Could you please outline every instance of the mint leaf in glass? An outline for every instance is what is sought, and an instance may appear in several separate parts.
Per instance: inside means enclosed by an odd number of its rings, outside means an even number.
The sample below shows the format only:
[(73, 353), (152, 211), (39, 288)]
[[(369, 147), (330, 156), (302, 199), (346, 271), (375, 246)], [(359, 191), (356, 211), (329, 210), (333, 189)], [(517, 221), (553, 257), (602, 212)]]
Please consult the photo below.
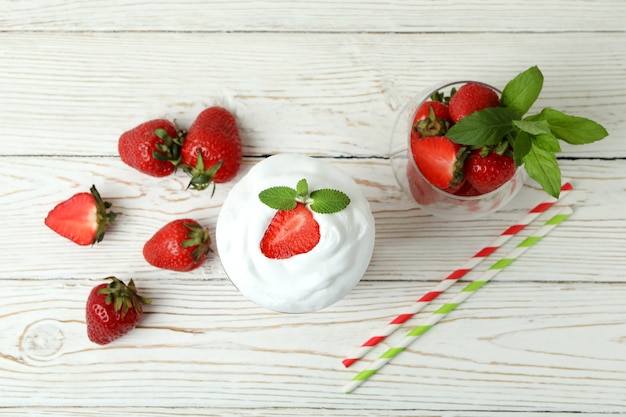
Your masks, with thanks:
[(513, 125), (519, 129), (533, 135), (547, 134), (551, 134), (549, 123), (544, 120), (533, 121), (523, 120), (514, 120)]
[(533, 143), (538, 147), (547, 151), (556, 153), (561, 151), (560, 144), (557, 137), (551, 134), (541, 134), (533, 137)]
[(539, 96), (543, 86), (544, 76), (536, 65), (519, 74), (506, 85), (502, 93), (501, 100), (501, 104), (515, 111), (519, 117), (527, 113)]
[(506, 107), (488, 107), (473, 113), (459, 120), (445, 135), (454, 142), (462, 145), (478, 147), (485, 146), (496, 146), (505, 137), (514, 131), (512, 121), (518, 118), (515, 111)]
[(608, 135), (606, 129), (599, 124), (589, 119), (575, 116), (568, 115), (557, 110), (549, 108), (544, 108), (539, 115), (548, 123), (553, 134), (568, 143), (576, 145), (590, 143), (600, 140)]
[(513, 156), (517, 167), (523, 164), (523, 160), (530, 150), (532, 145), (532, 140), (531, 135), (523, 131), (519, 131), (515, 139), (513, 146)]
[(524, 158), (524, 167), (529, 176), (542, 186), (543, 189), (551, 196), (558, 198), (561, 186), (561, 172), (554, 152), (545, 150), (533, 144), (531, 148)]

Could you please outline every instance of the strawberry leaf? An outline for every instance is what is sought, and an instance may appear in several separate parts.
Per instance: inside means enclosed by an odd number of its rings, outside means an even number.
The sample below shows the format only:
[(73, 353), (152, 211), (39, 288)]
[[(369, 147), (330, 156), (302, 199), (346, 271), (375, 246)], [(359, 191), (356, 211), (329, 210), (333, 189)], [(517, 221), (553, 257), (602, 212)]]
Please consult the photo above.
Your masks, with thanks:
[(543, 75), (537, 66), (534, 66), (519, 74), (506, 85), (502, 93), (501, 100), (501, 104), (513, 110), (521, 117), (528, 111), (537, 99), (543, 87)]
[(549, 108), (545, 108), (540, 112), (540, 117), (548, 123), (552, 132), (556, 137), (561, 139), (568, 143), (576, 145), (594, 142), (602, 139), (609, 134), (604, 127), (592, 120), (580, 117), (568, 115), (557, 110)]
[(514, 131), (513, 121), (519, 117), (514, 110), (506, 107), (490, 107), (475, 112), (461, 119), (447, 132), (446, 137), (458, 144), (477, 147), (497, 145), (503, 138)]
[(292, 188), (284, 186), (277, 186), (266, 189), (259, 193), (259, 198), (263, 203), (272, 208), (279, 210), (290, 210), (296, 207), (296, 203), (297, 191)]
[(349, 205), (350, 201), (349, 197), (344, 193), (340, 191), (331, 189), (318, 189), (320, 190), (313, 191), (310, 196), (313, 201), (309, 208), (315, 212), (325, 214), (335, 213), (344, 209)]
[(542, 186), (543, 189), (551, 196), (558, 198), (561, 186), (561, 174), (557, 159), (553, 152), (545, 150), (533, 143), (529, 151), (524, 158), (525, 169), (529, 176)]

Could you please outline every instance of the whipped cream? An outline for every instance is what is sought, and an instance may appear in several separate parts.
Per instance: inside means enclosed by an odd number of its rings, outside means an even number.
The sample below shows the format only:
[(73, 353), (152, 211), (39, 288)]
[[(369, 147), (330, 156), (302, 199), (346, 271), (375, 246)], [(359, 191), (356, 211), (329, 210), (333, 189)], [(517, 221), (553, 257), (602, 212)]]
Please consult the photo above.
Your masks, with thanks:
[[(231, 189), (220, 211), (216, 228), (216, 246), (223, 266), (230, 280), (244, 296), (261, 306), (276, 311), (290, 313), (300, 313), (316, 311), (329, 306), (347, 295), (360, 280), (368, 267), (374, 247), (375, 230), (374, 219), (368, 202), (355, 182), (339, 169), (322, 160), (295, 154), (279, 154), (267, 158), (256, 165)], [(320, 228), (321, 240), (311, 251), (285, 259), (269, 259), (260, 251), (260, 243), (267, 227), (276, 211), (259, 201), (258, 194), (265, 189), (276, 186), (294, 187), (303, 178), (307, 180), (310, 191), (323, 188), (333, 188), (346, 193), (351, 201), (345, 209), (337, 213), (327, 214), (312, 213)]]

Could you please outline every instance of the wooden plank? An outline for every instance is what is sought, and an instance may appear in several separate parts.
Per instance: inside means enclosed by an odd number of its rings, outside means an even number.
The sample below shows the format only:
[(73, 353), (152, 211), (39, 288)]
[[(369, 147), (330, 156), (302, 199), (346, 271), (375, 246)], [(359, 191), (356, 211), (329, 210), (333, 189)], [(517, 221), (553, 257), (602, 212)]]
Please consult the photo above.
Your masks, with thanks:
[(32, 3), (1, 0), (0, 27), (5, 30), (122, 31), (223, 31), (295, 32), (480, 32), (484, 31), (501, 32), (623, 31), (626, 5), (621, 1), (547, 0), (513, 3), (504, 1), (492, 2), (454, 0), (443, 2), (428, 0), (368, 1), (366, 5), (357, 0), (348, 0), (340, 2), (312, 0), (295, 2), (275, 1), (261, 3), (253, 1), (213, 1), (209, 3), (198, 1), (169, 2), (165, 0), (155, 0), (148, 4), (135, 0), (120, 2), (100, 2), (93, 0), (77, 2), (62, 0), (39, 0), (33, 8)]
[(237, 114), (247, 156), (256, 156), (288, 151), (319, 155), (376, 156), (387, 155), (390, 132), (401, 109), (415, 94), (436, 83), (457, 79), (480, 79), (502, 87), (513, 75), (537, 63), (546, 76), (544, 91), (537, 106), (550, 107), (594, 119), (606, 126), (612, 136), (591, 146), (563, 146), (563, 157), (626, 157), (621, 138), (626, 131), (626, 73), (615, 68), (626, 67), (626, 33), (553, 33), (495, 34), (491, 33), (399, 34), (345, 34), (203, 33), (26, 33), (0, 32), (0, 56), (10, 58), (0, 60), (2, 98), (0, 105), (5, 135), (11, 143), (2, 148), (0, 155), (116, 155), (118, 135), (143, 121), (168, 116), (185, 128), (206, 105), (223, 104)]
[[(0, 416), (14, 416), (21, 413), (27, 412), (30, 417), (81, 417), (85, 416), (94, 417), (128, 414), (139, 417), (175, 417), (179, 416), (194, 417), (218, 417), (227, 416), (238, 417), (242, 416), (255, 417), (316, 416), (323, 412), (326, 417), (362, 417), (365, 411), (368, 416), (393, 417), (439, 417), (443, 416), (450, 417), (454, 416), (475, 417), (544, 417), (546, 413), (541, 411), (534, 412), (472, 411), (463, 411), (445, 412), (421, 409), (401, 410), (350, 410), (336, 409), (327, 407), (323, 409), (315, 407), (307, 408), (270, 408), (242, 409), (207, 407), (174, 408), (170, 407), (123, 407), (107, 406), (106, 408), (60, 407), (11, 407), (0, 409)], [(580, 417), (580, 412), (565, 413), (551, 412), (549, 417)], [(606, 413), (584, 413), (584, 417), (605, 417)]]
[[(126, 166), (117, 158), (57, 157), (0, 157), (0, 175), (3, 179), (3, 192), (0, 196), (0, 205), (7, 214), (0, 216), (2, 258), (0, 278), (22, 279), (87, 278), (120, 274), (153, 279), (223, 279), (224, 272), (215, 253), (199, 270), (184, 274), (155, 269), (146, 263), (141, 253), (144, 242), (165, 223), (176, 218), (192, 217), (214, 231), (221, 204), (235, 181), (219, 185), (213, 199), (208, 194), (185, 189), (188, 178), (182, 171), (162, 179), (147, 176)], [(376, 244), (372, 261), (366, 275), (365, 280), (430, 280), (442, 278), (492, 240), (510, 225), (520, 220), (527, 211), (548, 197), (534, 186), (527, 186), (511, 204), (487, 219), (467, 222), (448, 222), (425, 214), (403, 194), (396, 182), (386, 159), (328, 159), (356, 180), (370, 202), (376, 221)], [(626, 179), (626, 161), (582, 161), (562, 161), (563, 175), (572, 180), (577, 189), (566, 201), (576, 206), (576, 212), (566, 226), (554, 231), (547, 240), (524, 256), (523, 262), (515, 263), (507, 269), (507, 279), (526, 280), (626, 282), (621, 266), (625, 265), (626, 240), (622, 236), (626, 225), (624, 183)], [(44, 217), (57, 203), (80, 191), (87, 191), (92, 184), (96, 185), (104, 199), (111, 202), (119, 216), (102, 242), (94, 247), (80, 247), (54, 233), (44, 225)], [(259, 159), (248, 158), (238, 179)], [(589, 257), (589, 247), (594, 247), (594, 257)], [(503, 255), (511, 248), (504, 247)]]
[[(491, 282), (350, 396), (339, 391), (357, 370), (343, 370), (340, 360), (358, 343), (414, 300), (414, 294), (425, 291), (429, 283), (392, 281), (361, 283), (344, 301), (316, 314), (288, 315), (266, 311), (243, 299), (228, 282), (199, 280), (143, 280), (141, 285), (154, 300), (139, 328), (105, 348), (94, 345), (85, 338), (84, 301), (94, 280), (57, 279), (45, 283), (33, 279), (3, 280), (4, 303), (0, 306), (0, 352), (0, 407), (85, 407), (84, 412), (109, 408), (113, 397), (117, 407), (142, 407), (221, 408), (235, 412), (276, 410), (329, 409), (328, 415), (354, 415), (354, 410), (405, 412), (416, 409), (434, 413), (468, 409), (489, 412), (591, 412), (618, 413), (626, 411), (626, 372), (622, 343), (626, 310), (623, 300), (625, 283), (522, 283), (513, 281)], [(421, 316), (406, 326), (407, 330), (417, 323)]]

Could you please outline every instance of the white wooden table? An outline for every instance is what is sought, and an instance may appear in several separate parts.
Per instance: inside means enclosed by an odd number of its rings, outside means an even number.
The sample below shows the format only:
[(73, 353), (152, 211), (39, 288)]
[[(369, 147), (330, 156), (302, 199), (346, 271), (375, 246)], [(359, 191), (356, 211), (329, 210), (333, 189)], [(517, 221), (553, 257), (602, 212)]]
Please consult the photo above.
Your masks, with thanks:
[[(3, 128), (0, 155), (0, 416), (61, 416), (248, 416), (324, 415), (329, 416), (565, 416), (626, 414), (626, 3), (621, 0), (510, 1), (318, 1), (266, 2), (136, 1), (0, 0), (0, 116)], [(290, 315), (267, 311), (242, 297), (225, 277), (217, 255), (195, 272), (181, 274), (152, 268), (142, 259), (141, 248), (157, 227), (174, 218), (188, 215), (214, 228), (221, 204), (234, 182), (218, 186), (215, 196), (184, 190), (187, 179), (182, 173), (165, 179), (150, 178), (122, 164), (116, 151), (119, 134), (146, 119), (165, 116), (187, 125), (201, 109), (219, 103), (236, 112), (244, 144), (245, 161), (240, 176), (263, 157), (279, 152), (295, 152), (323, 157), (355, 178), (370, 201), (377, 223), (376, 249), (365, 278), (344, 300), (316, 314)], [(400, 192), (389, 167), (387, 144), (397, 114), (411, 95), (440, 80), (479, 79), (499, 86), (530, 65), (539, 65), (546, 78), (539, 104), (597, 120), (609, 130), (610, 137), (593, 145), (565, 147), (559, 156), (563, 173), (577, 189), (567, 199), (576, 208), (573, 216), (349, 396), (340, 390), (355, 374), (420, 320), (420, 315), (354, 369), (344, 369), (340, 361), (358, 345), (546, 196), (528, 184), (514, 202), (484, 220), (447, 223), (425, 214)], [(85, 332), (84, 305), (89, 289), (109, 274), (131, 279), (154, 301), (138, 329), (104, 348), (89, 342)], [(120, 215), (101, 245), (79, 248), (45, 228), (43, 218), (56, 203), (95, 184)]]

